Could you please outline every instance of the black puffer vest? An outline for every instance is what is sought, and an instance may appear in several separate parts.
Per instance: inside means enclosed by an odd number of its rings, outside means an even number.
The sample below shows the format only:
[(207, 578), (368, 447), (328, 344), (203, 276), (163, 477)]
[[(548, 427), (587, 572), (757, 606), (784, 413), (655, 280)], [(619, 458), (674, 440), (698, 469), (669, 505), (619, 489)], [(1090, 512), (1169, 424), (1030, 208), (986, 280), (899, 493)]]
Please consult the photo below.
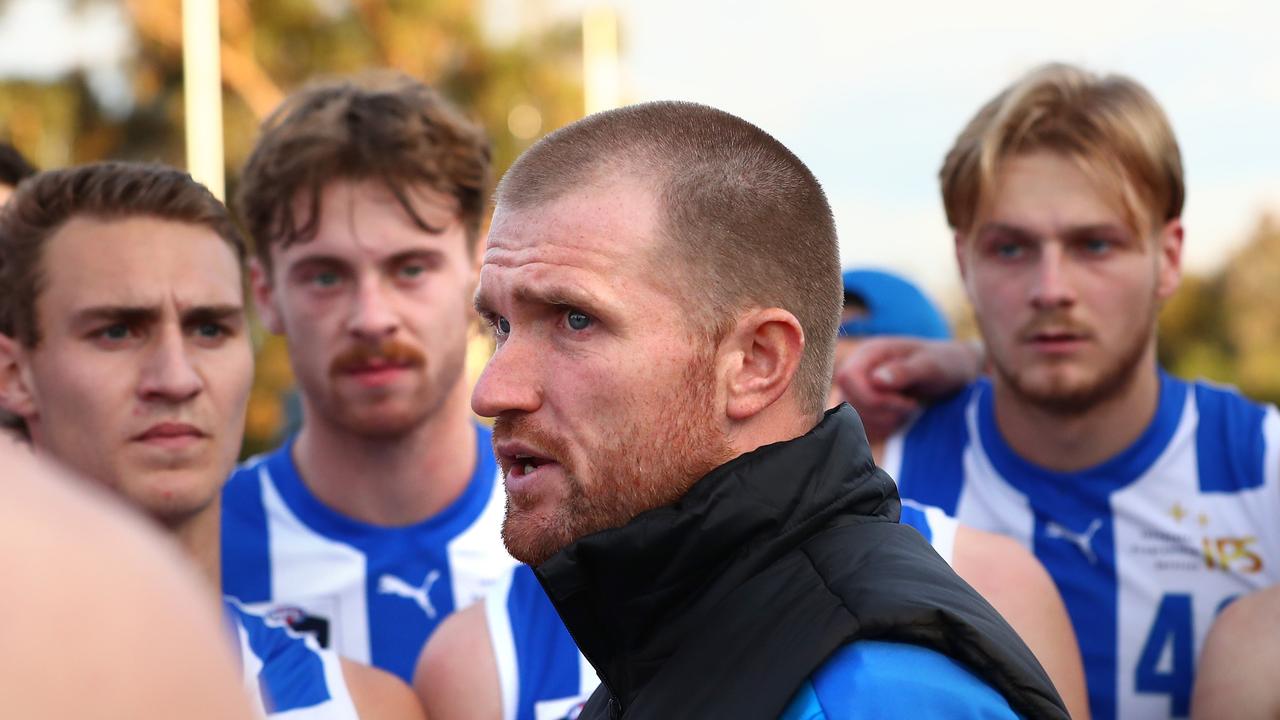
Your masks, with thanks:
[(897, 523), (900, 505), (894, 482), (874, 465), (857, 414), (843, 405), (803, 437), (759, 448), (720, 467), (702, 479), (676, 504), (643, 513), (627, 525), (585, 537), (549, 559), (535, 571), (576, 641), (603, 681), (580, 717), (670, 720), (678, 718), (776, 719), (801, 684), (839, 647), (862, 638), (923, 644), (960, 662), (1004, 695), (1014, 710), (1027, 718), (1068, 718), (1061, 700), (1035, 658), (1006, 622), (941, 559), (918, 533)]

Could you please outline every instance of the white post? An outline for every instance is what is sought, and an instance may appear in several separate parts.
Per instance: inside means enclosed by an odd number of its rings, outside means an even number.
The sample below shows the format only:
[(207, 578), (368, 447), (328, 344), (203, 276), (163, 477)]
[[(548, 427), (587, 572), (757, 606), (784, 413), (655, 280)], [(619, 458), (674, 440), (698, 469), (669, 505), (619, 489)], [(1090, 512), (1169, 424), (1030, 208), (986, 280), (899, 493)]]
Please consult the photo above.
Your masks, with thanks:
[(218, 0), (182, 0), (184, 88), (185, 129), (187, 168), (192, 177), (206, 186), (218, 199), (224, 199), (225, 192), (219, 21)]
[(618, 107), (620, 103), (620, 91), (617, 18), (614, 9), (598, 5), (583, 12), (583, 34), (584, 112), (589, 114)]

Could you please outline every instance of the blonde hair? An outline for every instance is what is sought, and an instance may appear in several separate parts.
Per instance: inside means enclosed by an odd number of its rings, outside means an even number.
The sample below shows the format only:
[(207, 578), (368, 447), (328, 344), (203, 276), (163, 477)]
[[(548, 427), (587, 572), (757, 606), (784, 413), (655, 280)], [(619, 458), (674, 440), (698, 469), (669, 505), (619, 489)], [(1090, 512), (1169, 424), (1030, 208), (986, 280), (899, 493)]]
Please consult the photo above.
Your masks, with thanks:
[(939, 173), (948, 223), (955, 231), (968, 232), (989, 207), (998, 174), (1007, 158), (1037, 151), (1050, 151), (1071, 159), (1116, 201), (1131, 230), (1142, 236), (1182, 214), (1185, 192), (1180, 152), (1168, 119), (1151, 94), (1133, 79), (1118, 75), (1099, 76), (1068, 64), (1049, 64), (1033, 70), (983, 106), (958, 136)]

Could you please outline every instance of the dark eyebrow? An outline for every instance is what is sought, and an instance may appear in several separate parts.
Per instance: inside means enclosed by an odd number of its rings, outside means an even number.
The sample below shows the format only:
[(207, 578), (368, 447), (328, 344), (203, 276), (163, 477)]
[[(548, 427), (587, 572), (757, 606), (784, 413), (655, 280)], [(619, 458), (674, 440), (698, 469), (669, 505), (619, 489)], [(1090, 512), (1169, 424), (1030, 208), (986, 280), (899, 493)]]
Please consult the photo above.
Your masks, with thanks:
[(243, 305), (235, 304), (228, 304), (224, 305), (213, 305), (192, 307), (182, 313), (182, 323), (187, 324), (196, 324), (208, 322), (231, 323), (237, 322), (243, 319), (244, 309)]
[(105, 322), (120, 323), (133, 326), (153, 323), (160, 317), (160, 311), (154, 307), (108, 305), (85, 308), (74, 313), (72, 317), (72, 323), (79, 325)]
[(433, 248), (416, 248), (395, 253), (384, 261), (384, 265), (396, 265), (408, 261), (416, 259), (422, 259), (432, 264), (438, 264), (444, 260), (444, 253), (440, 250)]

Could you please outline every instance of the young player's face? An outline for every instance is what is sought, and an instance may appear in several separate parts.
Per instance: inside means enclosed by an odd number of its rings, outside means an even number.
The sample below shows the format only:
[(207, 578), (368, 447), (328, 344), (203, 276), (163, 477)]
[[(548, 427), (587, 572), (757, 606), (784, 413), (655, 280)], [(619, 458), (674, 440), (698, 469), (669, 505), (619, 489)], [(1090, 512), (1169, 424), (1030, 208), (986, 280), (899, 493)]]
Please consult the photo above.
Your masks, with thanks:
[(6, 343), (14, 353), (17, 376), (6, 380), (9, 409), (26, 418), (35, 447), (85, 476), (106, 484), (155, 517), (174, 525), (212, 506), (239, 453), (253, 368), (251, 347), (246, 328), (239, 262), (230, 246), (211, 229), (196, 225), (141, 216), (109, 221), (73, 217), (47, 241), (41, 263), (45, 281), (35, 304), (41, 339), (34, 349)]
[(1014, 157), (1006, 162), (997, 182), (991, 210), (968, 236), (957, 236), (957, 254), (965, 284), (998, 379), (1021, 398), (1050, 410), (1077, 414), (1112, 396), (1145, 367), (1154, 368), (1155, 325), (1158, 309), (1178, 286), (1182, 228), (1176, 220), (1156, 229), (1154, 237), (1136, 235), (1128, 226), (1117, 207), (1071, 159), (1043, 152)]
[(536, 565), (581, 536), (624, 524), (642, 511), (674, 502), (697, 479), (730, 456), (717, 416), (716, 348), (690, 330), (688, 304), (659, 279), (663, 270), (658, 239), (656, 198), (641, 186), (621, 183), (613, 188), (584, 190), (539, 207), (496, 211), (482, 268), (477, 304), (495, 330), (498, 346), (473, 391), (472, 406), (478, 414), (495, 418), (494, 449), (505, 476), (508, 501), (503, 534), (509, 550), (520, 560)]
[(437, 410), (462, 379), (476, 270), (454, 199), (425, 188), (410, 188), (409, 196), (420, 218), (438, 233), (422, 230), (387, 189), (377, 182), (335, 180), (322, 193), (316, 237), (284, 248), (274, 246), (271, 278), (255, 271), (254, 287), (262, 316), (269, 329), (287, 336), (292, 364), (308, 416), (365, 437), (396, 437), (417, 428)]

